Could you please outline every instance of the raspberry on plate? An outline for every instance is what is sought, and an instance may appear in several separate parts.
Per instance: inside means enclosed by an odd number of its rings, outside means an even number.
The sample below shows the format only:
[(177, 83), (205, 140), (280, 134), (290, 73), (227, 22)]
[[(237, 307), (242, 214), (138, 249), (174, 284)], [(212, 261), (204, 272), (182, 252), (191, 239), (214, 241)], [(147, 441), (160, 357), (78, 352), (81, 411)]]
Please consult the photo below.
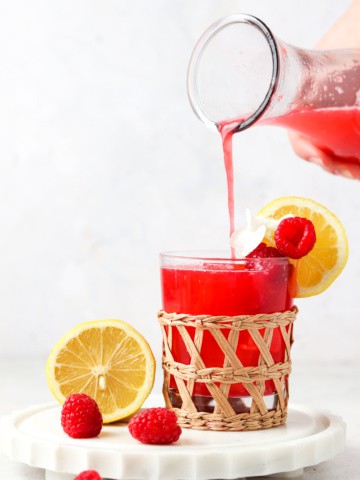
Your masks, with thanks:
[(128, 425), (128, 429), (133, 437), (143, 443), (148, 444), (170, 444), (178, 440), (182, 432), (181, 428), (177, 423), (177, 418), (175, 413), (171, 410), (161, 407), (147, 409), (135, 415), (130, 421)]
[(61, 424), (65, 432), (72, 438), (89, 438), (96, 437), (101, 431), (103, 422), (101, 413), (96, 402), (89, 395), (78, 393), (69, 396), (64, 403), (61, 414)]
[(275, 232), (274, 237), (276, 246), (279, 251), (280, 252), (290, 258), (297, 259), (301, 258), (308, 254), (314, 247), (316, 240), (316, 232), (313, 223), (308, 219), (301, 217), (290, 217), (282, 220), (279, 224)]
[(97, 471), (93, 470), (88, 470), (82, 472), (75, 477), (74, 480), (102, 480), (102, 479)]

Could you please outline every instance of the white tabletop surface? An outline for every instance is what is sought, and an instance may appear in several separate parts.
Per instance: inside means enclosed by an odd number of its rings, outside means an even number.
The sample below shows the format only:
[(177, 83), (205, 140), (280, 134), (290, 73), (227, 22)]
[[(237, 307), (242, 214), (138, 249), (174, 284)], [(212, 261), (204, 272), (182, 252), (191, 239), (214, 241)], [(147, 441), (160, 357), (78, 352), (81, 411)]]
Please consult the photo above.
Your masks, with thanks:
[[(345, 451), (332, 460), (313, 467), (306, 468), (304, 472), (304, 480), (360, 480), (360, 411), (359, 407), (360, 393), (360, 365), (348, 365), (338, 366), (327, 364), (314, 367), (308, 365), (296, 366), (293, 371), (290, 384), (290, 397), (293, 402), (300, 403), (341, 416), (347, 424), (347, 446)], [(13, 358), (0, 358), (0, 368), (1, 388), (0, 393), (0, 416), (7, 414), (18, 408), (23, 408), (31, 405), (45, 403), (53, 399), (47, 388), (44, 371), (45, 359)], [(11, 461), (0, 455), (0, 480), (44, 480), (44, 470), (36, 469)], [(160, 390), (161, 378), (158, 378), (154, 388), (157, 394)]]

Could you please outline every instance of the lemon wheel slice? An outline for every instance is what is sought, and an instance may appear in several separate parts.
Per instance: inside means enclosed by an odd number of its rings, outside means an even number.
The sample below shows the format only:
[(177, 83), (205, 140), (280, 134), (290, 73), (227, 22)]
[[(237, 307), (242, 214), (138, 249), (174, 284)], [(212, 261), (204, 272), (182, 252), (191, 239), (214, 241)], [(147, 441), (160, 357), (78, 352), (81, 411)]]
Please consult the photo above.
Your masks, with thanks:
[(297, 287), (296, 298), (307, 297), (320, 294), (330, 286), (342, 271), (348, 259), (348, 242), (345, 230), (339, 219), (324, 206), (311, 199), (300, 197), (290, 196), (279, 198), (271, 202), (260, 210), (259, 214), (267, 218), (281, 219), (285, 215), (291, 214), (295, 216), (304, 217), (312, 221), (314, 225), (316, 233), (316, 242), (314, 247), (308, 254), (297, 261), (291, 262), (295, 264), (297, 271)]
[(116, 421), (131, 415), (140, 408), (152, 389), (155, 375), (155, 360), (149, 345), (140, 333), (129, 324), (120, 320), (109, 319), (83, 323), (77, 326), (64, 335), (51, 351), (46, 364), (46, 376), (50, 391), (62, 405), (68, 396), (74, 393), (84, 393), (95, 399), (102, 414), (104, 423), (108, 423)]

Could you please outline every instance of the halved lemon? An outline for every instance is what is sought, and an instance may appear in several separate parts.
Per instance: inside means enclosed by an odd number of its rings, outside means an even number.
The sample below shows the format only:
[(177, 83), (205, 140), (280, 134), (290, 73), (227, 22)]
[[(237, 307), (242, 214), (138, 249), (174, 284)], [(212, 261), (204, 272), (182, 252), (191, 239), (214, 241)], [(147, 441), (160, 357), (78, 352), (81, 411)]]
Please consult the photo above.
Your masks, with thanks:
[(50, 390), (57, 400), (62, 404), (71, 393), (84, 393), (92, 397), (97, 403), (102, 414), (104, 423), (110, 423), (124, 418), (136, 412), (140, 408), (152, 389), (155, 376), (155, 360), (149, 344), (139, 332), (126, 322), (119, 320), (110, 319), (86, 322), (75, 327), (65, 334), (51, 351), (46, 364), (46, 377)]
[(348, 246), (348, 242), (345, 230), (339, 219), (324, 206), (313, 200), (306, 198), (293, 196), (277, 198), (261, 209), (258, 215), (268, 218), (280, 219), (284, 216), (290, 214), (311, 220), (314, 225), (316, 233), (316, 242), (314, 248), (305, 256), (298, 260), (293, 262), (296, 266), (297, 270), (297, 289), (296, 298), (307, 297), (320, 294), (330, 286), (342, 271), (347, 261), (349, 252)]

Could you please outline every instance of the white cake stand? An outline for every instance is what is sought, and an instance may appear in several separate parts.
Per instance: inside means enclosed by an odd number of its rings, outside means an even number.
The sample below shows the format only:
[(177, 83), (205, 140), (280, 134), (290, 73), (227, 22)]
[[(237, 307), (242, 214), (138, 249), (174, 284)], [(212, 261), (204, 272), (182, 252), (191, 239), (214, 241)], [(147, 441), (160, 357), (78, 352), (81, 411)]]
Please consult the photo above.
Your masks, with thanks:
[[(190, 430), (184, 429), (179, 441), (174, 444), (165, 446), (150, 446), (141, 444), (131, 437), (125, 423), (104, 426), (100, 436), (94, 439), (73, 440), (63, 432), (60, 423), (60, 407), (56, 404), (47, 404), (27, 408), (2, 418), (0, 424), (0, 451), (12, 459), (32, 466), (45, 469), (47, 480), (72, 480), (76, 474), (89, 469), (97, 470), (103, 478), (127, 480), (205, 480), (274, 475), (278, 478), (302, 478), (303, 468), (332, 458), (345, 448), (345, 424), (340, 418), (301, 406), (292, 406), (289, 410), (287, 425), (267, 430), (250, 432), (219, 432)], [(145, 406), (164, 404), (158, 396), (153, 396)]]

